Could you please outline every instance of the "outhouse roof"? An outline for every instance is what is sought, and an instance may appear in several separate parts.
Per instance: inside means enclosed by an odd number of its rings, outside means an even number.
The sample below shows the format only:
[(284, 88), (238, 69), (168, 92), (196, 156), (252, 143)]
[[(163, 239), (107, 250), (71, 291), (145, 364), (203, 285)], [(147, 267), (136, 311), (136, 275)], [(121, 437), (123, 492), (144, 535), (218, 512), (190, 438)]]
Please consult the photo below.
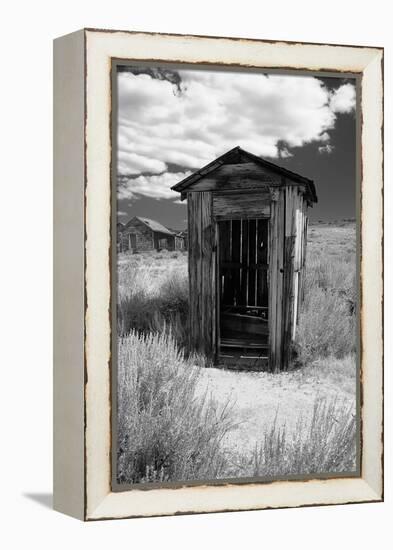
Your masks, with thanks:
[(307, 199), (313, 203), (317, 202), (317, 197), (314, 182), (310, 179), (284, 168), (244, 150), (239, 146), (237, 146), (182, 180), (178, 183), (172, 186), (172, 190), (179, 192), (183, 194), (186, 190), (190, 190), (191, 186), (206, 176), (219, 168), (223, 165), (233, 163), (237, 158), (237, 162), (241, 161), (246, 162), (253, 162), (257, 165), (261, 166), (271, 172), (285, 177), (294, 182), (305, 186)]

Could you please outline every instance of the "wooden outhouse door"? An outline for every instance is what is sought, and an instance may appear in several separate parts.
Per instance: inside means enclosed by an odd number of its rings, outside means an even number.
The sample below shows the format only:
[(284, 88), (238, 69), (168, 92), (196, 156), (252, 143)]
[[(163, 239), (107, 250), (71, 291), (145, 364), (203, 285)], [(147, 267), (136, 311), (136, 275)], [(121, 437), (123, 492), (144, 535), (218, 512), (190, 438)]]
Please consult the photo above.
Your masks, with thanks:
[(251, 350), (265, 350), (265, 356), (268, 348), (268, 219), (260, 219), (238, 219), (218, 221), (219, 269), (219, 331), (221, 348)]

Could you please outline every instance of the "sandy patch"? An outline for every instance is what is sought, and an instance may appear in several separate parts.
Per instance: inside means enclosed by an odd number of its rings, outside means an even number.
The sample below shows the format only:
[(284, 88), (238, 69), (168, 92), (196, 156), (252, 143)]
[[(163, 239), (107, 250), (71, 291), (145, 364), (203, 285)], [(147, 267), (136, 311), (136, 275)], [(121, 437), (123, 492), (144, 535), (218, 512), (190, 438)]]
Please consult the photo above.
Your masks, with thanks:
[(332, 381), (322, 377), (318, 378), (315, 374), (315, 369), (281, 374), (237, 372), (214, 368), (202, 369), (198, 385), (198, 392), (203, 393), (207, 390), (222, 406), (230, 399), (235, 417), (240, 422), (239, 426), (228, 435), (224, 443), (225, 447), (241, 450), (252, 450), (261, 439), (262, 433), (271, 427), (277, 414), (277, 425), (285, 424), (288, 432), (293, 431), (300, 418), (307, 424), (313, 411), (315, 400), (326, 398), (355, 403), (355, 385), (350, 383), (341, 387)]

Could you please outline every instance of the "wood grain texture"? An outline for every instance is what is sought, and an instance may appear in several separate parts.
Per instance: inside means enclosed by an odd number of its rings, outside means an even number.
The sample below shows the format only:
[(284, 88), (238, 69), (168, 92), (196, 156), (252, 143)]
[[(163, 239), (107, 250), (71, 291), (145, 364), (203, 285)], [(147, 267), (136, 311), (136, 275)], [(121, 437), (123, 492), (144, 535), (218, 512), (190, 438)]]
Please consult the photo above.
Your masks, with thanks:
[(270, 224), (269, 232), (270, 236), (269, 241), (269, 335), (270, 339), (269, 360), (270, 370), (276, 372), (282, 369), (282, 313), (283, 291), (283, 262), (285, 218), (285, 191), (283, 188), (279, 190), (277, 201), (272, 202)]
[[(223, 284), (221, 298), (224, 304), (235, 306), (243, 302), (251, 306), (260, 306), (265, 299), (269, 310), (269, 325), (270, 367), (273, 372), (288, 368), (291, 358), (292, 343), (295, 337), (303, 282), (305, 215), (306, 207), (301, 190), (282, 179), (277, 190), (277, 200), (267, 199), (266, 192), (219, 192), (197, 191), (188, 193), (189, 229), (190, 321), (190, 348), (214, 360), (217, 356), (220, 330), (220, 306), (216, 288)], [(261, 223), (268, 210), (270, 224)], [(220, 255), (218, 270), (216, 254), (218, 242)], [(265, 274), (264, 268), (268, 270), (268, 283)], [(222, 281), (218, 279), (220, 268)]]
[(212, 311), (215, 303), (214, 296), (215, 283), (213, 283), (212, 276), (213, 254), (213, 237), (212, 214), (212, 200), (211, 193), (200, 193), (201, 225), (201, 320), (202, 349), (207, 357), (211, 358), (213, 350), (212, 334), (213, 330), (213, 321)]
[(215, 219), (240, 219), (263, 218), (270, 217), (270, 195), (268, 189), (267, 192), (218, 193), (213, 193), (213, 215)]
[(207, 192), (188, 194), (188, 214), (189, 250), (189, 280), (190, 310), (189, 341), (191, 350), (203, 354), (212, 359), (217, 350), (213, 336), (213, 325), (215, 317), (213, 313), (216, 303), (216, 282), (213, 278), (216, 249), (214, 245), (214, 229), (212, 215), (212, 201), (211, 194)]
[(279, 185), (281, 177), (273, 172), (252, 162), (248, 163), (226, 164), (222, 165), (218, 168), (193, 184), (188, 189), (188, 191), (212, 191), (216, 190), (264, 188), (268, 185), (274, 184)]
[(282, 353), (283, 357), (282, 368), (287, 371), (291, 358), (291, 347), (293, 327), (294, 317), (294, 261), (295, 235), (285, 237), (284, 262), (284, 270), (283, 293), (284, 298), (283, 303), (283, 336)]

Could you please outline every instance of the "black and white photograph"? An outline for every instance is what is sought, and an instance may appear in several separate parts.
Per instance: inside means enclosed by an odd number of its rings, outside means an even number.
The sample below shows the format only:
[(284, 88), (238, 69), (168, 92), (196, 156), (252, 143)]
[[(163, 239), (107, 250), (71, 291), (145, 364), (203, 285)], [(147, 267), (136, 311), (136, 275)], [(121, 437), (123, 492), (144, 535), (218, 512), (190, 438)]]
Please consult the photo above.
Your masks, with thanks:
[(115, 65), (113, 166), (116, 209), (113, 232), (115, 299), (114, 431), (114, 479), (118, 488), (152, 484), (316, 478), (359, 475), (359, 355), (358, 236), (358, 140), (359, 120), (357, 79), (350, 75), (294, 74), (217, 68), (123, 63)]

